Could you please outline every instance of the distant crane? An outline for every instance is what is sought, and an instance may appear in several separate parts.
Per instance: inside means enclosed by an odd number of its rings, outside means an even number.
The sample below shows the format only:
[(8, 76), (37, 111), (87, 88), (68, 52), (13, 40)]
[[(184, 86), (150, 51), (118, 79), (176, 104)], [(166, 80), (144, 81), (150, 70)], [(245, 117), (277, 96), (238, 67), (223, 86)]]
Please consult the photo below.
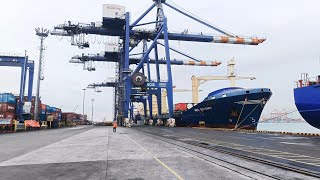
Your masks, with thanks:
[(230, 80), (230, 85), (231, 87), (235, 87), (236, 85), (236, 80), (242, 80), (246, 79), (253, 80), (257, 79), (254, 77), (244, 77), (236, 76), (235, 72), (235, 68), (234, 68), (236, 63), (234, 59), (228, 61), (228, 75), (226, 76), (206, 76), (196, 77), (194, 74), (191, 78), (192, 82), (192, 103), (198, 103), (199, 101), (199, 93), (198, 95), (199, 90), (199, 86), (204, 83), (208, 81), (217, 80)]
[(73, 112), (75, 113), (78, 107), (78, 106), (77, 104)]

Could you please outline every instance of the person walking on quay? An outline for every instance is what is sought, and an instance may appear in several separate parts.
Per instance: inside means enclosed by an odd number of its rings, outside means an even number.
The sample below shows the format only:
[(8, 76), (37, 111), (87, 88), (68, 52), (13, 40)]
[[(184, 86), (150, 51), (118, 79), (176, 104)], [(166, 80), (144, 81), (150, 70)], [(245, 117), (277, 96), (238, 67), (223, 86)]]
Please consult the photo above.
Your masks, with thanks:
[(117, 124), (116, 120), (114, 123), (113, 121), (113, 132), (116, 132)]

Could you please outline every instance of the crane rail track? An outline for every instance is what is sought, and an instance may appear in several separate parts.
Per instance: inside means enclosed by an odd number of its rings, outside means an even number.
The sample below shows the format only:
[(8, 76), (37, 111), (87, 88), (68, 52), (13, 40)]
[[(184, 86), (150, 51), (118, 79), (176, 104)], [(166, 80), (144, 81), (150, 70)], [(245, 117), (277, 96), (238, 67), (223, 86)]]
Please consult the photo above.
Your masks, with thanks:
[[(224, 163), (232, 165), (267, 177), (274, 179), (283, 179), (283, 178), (276, 176), (271, 175), (261, 172), (255, 170), (250, 168), (245, 167), (223, 159), (206, 154), (188, 147), (178, 144), (173, 141), (178, 141), (178, 142), (187, 144), (202, 148), (229, 155), (256, 162), (271, 166), (285, 170), (317, 178), (320, 178), (320, 173), (305, 169), (303, 169), (285, 164), (255, 157), (250, 157), (250, 156), (237, 153), (227, 150), (218, 148), (211, 146), (207, 143), (200, 140), (196, 141), (184, 141), (180, 138), (191, 138), (196, 140), (196, 137), (191, 137), (175, 135), (164, 135), (164, 133), (146, 131), (142, 130), (130, 129), (138, 133), (157, 139), (167, 143), (179, 147), (182, 151), (182, 149), (187, 153), (195, 155), (194, 153), (223, 162)], [(215, 164), (220, 165), (202, 157), (196, 156), (205, 160)], [(230, 169), (231, 170), (241, 174), (241, 173), (234, 170)]]

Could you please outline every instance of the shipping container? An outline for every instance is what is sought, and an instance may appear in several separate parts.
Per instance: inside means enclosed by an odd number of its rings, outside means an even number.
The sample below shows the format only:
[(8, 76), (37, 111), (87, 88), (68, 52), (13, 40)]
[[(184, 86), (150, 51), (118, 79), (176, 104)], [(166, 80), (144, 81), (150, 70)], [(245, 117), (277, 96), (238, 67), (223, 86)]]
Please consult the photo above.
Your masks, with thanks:
[[(23, 109), (24, 113), (29, 113), (33, 114), (35, 110), (35, 96), (33, 96), (32, 98), (31, 105), (30, 113), (28, 109), (26, 112), (26, 109)], [(16, 111), (18, 114), (19, 110), (19, 105), (20, 99), (19, 99), (20, 97), (19, 96), (15, 96), (16, 100)], [(25, 105), (25, 104), (29, 102), (28, 99), (28, 98), (26, 95), (24, 98), (24, 103), (23, 107), (26, 108)], [(38, 112), (41, 112), (41, 101), (39, 98), (38, 105)]]
[(45, 110), (41, 110), (40, 113), (41, 114), (46, 114), (46, 111)]
[(179, 103), (174, 105), (174, 110), (177, 111), (186, 111), (187, 109), (187, 103)]
[(13, 123), (12, 120), (13, 119), (7, 118), (0, 118), (0, 125), (11, 125)]
[(6, 103), (0, 103), (0, 112), (8, 112), (15, 113), (15, 105), (14, 104)]
[(59, 127), (59, 121), (54, 120), (54, 121), (51, 122), (51, 128), (55, 128), (54, 129)]
[(53, 121), (54, 119), (54, 117), (52, 116), (47, 116), (47, 121)]
[(47, 115), (45, 114), (41, 114), (39, 115), (40, 121), (47, 121)]
[(14, 119), (15, 114), (14, 113), (6, 112), (1, 112), (0, 114), (0, 118), (3, 118)]
[(46, 106), (46, 112), (49, 113), (51, 112), (51, 107), (47, 105)]
[(2, 93), (4, 94), (0, 94), (0, 102), (2, 103), (6, 103), (15, 104), (16, 102), (15, 96), (13, 94), (7, 93)]
[(54, 107), (52, 107), (50, 108), (51, 112), (51, 113), (58, 112), (58, 108)]

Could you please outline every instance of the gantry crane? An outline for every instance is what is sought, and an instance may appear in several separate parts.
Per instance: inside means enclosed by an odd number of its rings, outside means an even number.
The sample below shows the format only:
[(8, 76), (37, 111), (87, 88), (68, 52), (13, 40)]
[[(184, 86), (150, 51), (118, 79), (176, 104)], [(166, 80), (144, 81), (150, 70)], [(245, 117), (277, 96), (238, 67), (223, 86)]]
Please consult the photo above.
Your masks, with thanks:
[(194, 74), (191, 78), (192, 82), (192, 102), (195, 103), (199, 103), (199, 93), (198, 95), (199, 90), (199, 86), (204, 83), (208, 81), (219, 80), (228, 80), (230, 81), (230, 85), (231, 87), (235, 87), (236, 85), (236, 80), (246, 80), (244, 79), (254, 80), (257, 78), (253, 77), (248, 77), (236, 76), (235, 72), (235, 68), (234, 68), (236, 63), (234, 59), (228, 61), (228, 75), (226, 76), (206, 76), (196, 77)]
[(28, 60), (28, 56), (26, 55), (10, 55), (2, 54), (4, 55), (0, 55), (0, 66), (20, 67), (21, 67), (20, 87), (19, 99), (18, 108), (19, 121), (22, 122), (24, 119), (22, 113), (23, 115), (23, 104), (25, 101), (24, 99), (25, 89), (27, 78), (26, 80), (27, 71), (29, 71), (29, 73), (28, 78), (29, 76), (28, 85), (28, 102), (32, 102), (32, 90), (33, 86), (34, 70), (34, 61), (30, 60)]
[[(89, 42), (85, 41), (85, 36), (89, 35), (116, 36), (120, 38), (120, 48), (118, 52), (106, 52), (102, 58), (102, 61), (112, 61), (117, 63), (116, 80), (115, 88), (117, 116), (118, 122), (122, 123), (124, 118), (129, 118), (129, 110), (132, 111), (132, 102), (143, 102), (145, 105), (148, 100), (150, 110), (152, 107), (152, 94), (157, 96), (158, 111), (161, 112), (161, 89), (166, 89), (168, 95), (167, 98), (169, 111), (168, 118), (173, 118), (173, 90), (171, 65), (178, 63), (171, 58), (170, 50), (182, 55), (188, 58), (192, 57), (171, 47), (168, 43), (173, 40), (182, 41), (230, 44), (257, 45), (264, 42), (266, 39), (240, 37), (222, 30), (198, 18), (191, 15), (187, 12), (171, 5), (164, 0), (153, 0), (151, 6), (136, 20), (130, 23), (130, 13), (125, 11), (124, 6), (112, 5), (104, 5), (104, 15), (102, 22), (95, 22), (88, 24), (67, 22), (69, 23), (56, 26), (51, 33), (53, 35), (68, 36), (72, 37), (72, 45), (76, 45), (80, 48), (86, 48), (90, 47)], [(213, 36), (200, 33), (196, 34), (170, 32), (167, 25), (167, 19), (164, 9), (164, 5), (185, 16), (220, 33), (222, 35)], [(156, 9), (157, 13), (155, 21), (144, 23), (140, 23), (143, 18), (154, 9)], [(132, 50), (137, 48), (142, 43), (142, 56), (134, 61)], [(160, 64), (166, 65), (166, 74), (167, 80), (161, 82)], [(152, 81), (150, 64), (155, 63), (156, 81)], [(163, 46), (165, 57), (162, 61), (159, 57), (160, 50), (157, 46)], [(143, 29), (139, 27), (152, 24), (156, 25), (154, 29)], [(208, 64), (193, 58), (194, 61), (199, 61), (198, 65)], [(137, 64), (134, 69), (129, 68), (131, 64)], [(155, 58), (149, 58), (152, 51)], [(110, 60), (110, 53), (115, 57)], [(150, 111), (150, 118), (153, 118), (152, 111)]]

